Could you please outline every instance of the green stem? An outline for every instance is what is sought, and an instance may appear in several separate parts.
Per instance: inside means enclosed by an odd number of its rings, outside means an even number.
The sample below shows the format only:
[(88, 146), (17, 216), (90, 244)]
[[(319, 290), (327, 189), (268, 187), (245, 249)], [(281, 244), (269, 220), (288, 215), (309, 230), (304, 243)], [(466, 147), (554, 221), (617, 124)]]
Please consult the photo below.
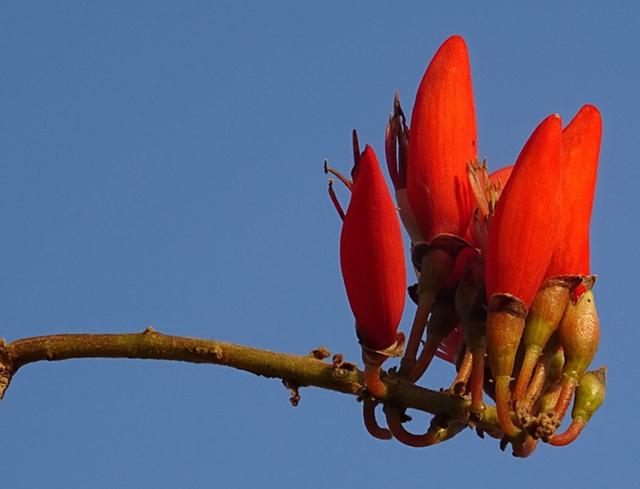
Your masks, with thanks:
[[(246, 371), (260, 376), (283, 379), (287, 385), (299, 387), (312, 386), (353, 395), (361, 394), (364, 383), (364, 374), (354, 364), (335, 360), (331, 363), (323, 360), (329, 354), (325, 350), (319, 349), (306, 356), (281, 353), (213, 340), (166, 335), (147, 328), (144, 332), (124, 334), (62, 334), (19, 339), (10, 343), (0, 340), (0, 398), (3, 396), (13, 376), (22, 366), (39, 361), (56, 361), (80, 358), (122, 358), (168, 360), (223, 365)], [(436, 414), (447, 414), (450, 418), (466, 421), (468, 414), (468, 401), (457, 396), (422, 388), (388, 375), (382, 377), (389, 391), (383, 400), (394, 405)], [(498, 425), (495, 409), (487, 407), (478, 423), (482, 429), (495, 429)]]

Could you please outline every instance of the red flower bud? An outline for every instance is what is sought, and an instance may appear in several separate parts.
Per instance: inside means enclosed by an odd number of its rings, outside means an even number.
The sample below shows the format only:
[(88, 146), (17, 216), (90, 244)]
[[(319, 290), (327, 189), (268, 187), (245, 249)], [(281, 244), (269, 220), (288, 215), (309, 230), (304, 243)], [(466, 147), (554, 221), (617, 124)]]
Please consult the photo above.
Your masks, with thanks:
[(545, 276), (546, 280), (536, 296), (530, 311), (524, 335), (526, 353), (519, 375), (514, 395), (517, 400), (523, 396), (536, 361), (550, 336), (557, 330), (572, 289), (582, 286), (580, 277), (589, 274), (589, 225), (594, 194), (601, 134), (601, 118), (597, 109), (590, 105), (585, 105), (563, 131), (563, 143), (562, 176), (563, 188), (561, 195), (557, 244)]
[(554, 232), (561, 189), (559, 176), (562, 144), (561, 120), (558, 115), (550, 115), (538, 126), (525, 145), (516, 163), (510, 178), (498, 202), (495, 215), (491, 223), (486, 262), (486, 281), (488, 298), (495, 294), (510, 294), (523, 301), (526, 308), (530, 306), (547, 270), (556, 241)]
[(503, 431), (509, 436), (514, 437), (520, 432), (510, 419), (510, 384), (516, 353), (524, 328), (526, 313), (545, 275), (555, 246), (554, 234), (554, 223), (557, 216), (561, 188), (558, 176), (561, 161), (562, 131), (560, 116), (553, 115), (546, 118), (535, 130), (525, 145), (516, 163), (508, 184), (502, 193), (489, 229), (489, 238), (486, 261), (486, 284), (489, 310), (487, 321), (487, 341), (490, 363), (495, 382), (497, 412)]
[(430, 243), (438, 234), (449, 234), (464, 238), (472, 214), (474, 199), (468, 182), (467, 169), (468, 163), (477, 159), (477, 135), (469, 60), (465, 41), (459, 36), (452, 36), (444, 42), (431, 61), (418, 89), (411, 119), (407, 175), (407, 193), (409, 202), (425, 240)]
[[(401, 377), (410, 378), (414, 366), (416, 353), (433, 303), (453, 267), (456, 255), (466, 244), (465, 240), (473, 210), (474, 200), (467, 174), (468, 163), (477, 159), (476, 140), (477, 136), (468, 52), (464, 40), (459, 36), (452, 36), (444, 42), (432, 59), (419, 86), (412, 114), (407, 162), (407, 198), (422, 237), (427, 243), (413, 243), (412, 258), (420, 274), (418, 291), (419, 303), (399, 373)], [(435, 352), (437, 346), (427, 340), (426, 351)]]
[(340, 243), (341, 268), (349, 302), (356, 320), (356, 329), (361, 344), (369, 350), (383, 350), (393, 345), (396, 340), (396, 333), (404, 306), (406, 286), (405, 262), (401, 232), (397, 212), (380, 169), (375, 153), (371, 147), (367, 146), (355, 165), (351, 199), (344, 220)]
[(549, 277), (565, 275), (586, 275), (590, 274), (589, 253), (589, 227), (594, 195), (600, 147), (602, 122), (598, 109), (591, 105), (584, 105), (563, 131), (563, 158), (562, 169), (563, 173), (562, 214), (557, 243), (559, 244), (555, 250), (547, 273)]

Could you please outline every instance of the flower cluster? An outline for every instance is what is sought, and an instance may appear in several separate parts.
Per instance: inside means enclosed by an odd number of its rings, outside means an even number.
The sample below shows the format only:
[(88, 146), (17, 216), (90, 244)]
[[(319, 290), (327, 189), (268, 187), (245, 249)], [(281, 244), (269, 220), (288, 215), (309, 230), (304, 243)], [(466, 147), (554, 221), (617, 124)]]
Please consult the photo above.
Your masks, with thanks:
[[(418, 88), (409, 128), (397, 95), (385, 136), (386, 161), (395, 191), (395, 203), (388, 189), (373, 149), (367, 146), (362, 153), (354, 131), (354, 166), (350, 180), (326, 165), (324, 169), (341, 179), (353, 193), (346, 213), (340, 206), (330, 182), (329, 193), (343, 220), (340, 244), (341, 267), (348, 299), (355, 317), (357, 335), (363, 350), (366, 389), (370, 396), (365, 402), (365, 423), (373, 436), (396, 439), (412, 446), (428, 446), (454, 436), (470, 422), (493, 410), (500, 429), (489, 433), (513, 444), (513, 455), (527, 457), (535, 448), (538, 440), (561, 446), (575, 439), (605, 398), (604, 370), (588, 371), (598, 345), (600, 332), (592, 287), (595, 281), (589, 262), (589, 228), (601, 139), (601, 117), (596, 107), (585, 104), (565, 127), (557, 113), (546, 117), (532, 132), (514, 163), (489, 175), (486, 163), (478, 160), (476, 119), (468, 54), (464, 39), (455, 35), (444, 42), (431, 61)], [(403, 410), (390, 405), (383, 406), (389, 429), (378, 427), (372, 409), (389, 395), (384, 377), (396, 376), (396, 382), (418, 383), (436, 355), (453, 363), (458, 371), (448, 391), (468, 398), (469, 420), (436, 417), (425, 434), (412, 434), (402, 425), (408, 419)], [(398, 332), (405, 301), (406, 275), (400, 220), (411, 239), (411, 258), (418, 281), (407, 290), (417, 307), (408, 337)], [(402, 355), (399, 368), (386, 373), (380, 369), (385, 359)], [(563, 433), (559, 428), (573, 399), (572, 421)]]

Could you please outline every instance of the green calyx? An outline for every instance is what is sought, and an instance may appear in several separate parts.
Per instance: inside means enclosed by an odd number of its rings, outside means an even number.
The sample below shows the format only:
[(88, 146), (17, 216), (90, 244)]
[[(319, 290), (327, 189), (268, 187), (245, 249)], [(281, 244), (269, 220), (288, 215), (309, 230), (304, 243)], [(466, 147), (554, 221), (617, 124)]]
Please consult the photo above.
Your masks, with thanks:
[(605, 400), (606, 392), (606, 369), (604, 367), (594, 371), (589, 371), (584, 374), (576, 391), (574, 405), (572, 412), (572, 419), (580, 419), (586, 424)]

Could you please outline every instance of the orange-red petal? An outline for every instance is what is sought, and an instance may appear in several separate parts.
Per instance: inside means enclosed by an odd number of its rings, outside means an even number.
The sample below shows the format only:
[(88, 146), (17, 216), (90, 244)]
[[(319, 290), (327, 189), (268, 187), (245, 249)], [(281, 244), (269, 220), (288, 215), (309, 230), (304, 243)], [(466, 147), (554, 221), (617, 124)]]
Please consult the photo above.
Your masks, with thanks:
[(340, 243), (341, 268), (349, 302), (356, 320), (357, 334), (362, 344), (369, 349), (378, 350), (386, 349), (394, 343), (405, 301), (406, 281), (405, 262), (401, 231), (396, 209), (379, 166), (376, 156), (372, 148), (367, 146), (359, 158), (357, 171), (352, 190), (352, 196), (343, 224)]
[(525, 145), (517, 160), (510, 178), (498, 202), (495, 215), (490, 225), (486, 264), (486, 282), (488, 299), (495, 293), (510, 294), (522, 300), (527, 308), (530, 306), (548, 267), (556, 242), (555, 230), (561, 187), (561, 171), (562, 129), (560, 116), (553, 115), (546, 118), (535, 130)]
[(409, 202), (426, 241), (430, 241), (439, 234), (451, 234), (464, 237), (473, 211), (474, 199), (468, 182), (467, 167), (469, 162), (477, 159), (477, 134), (469, 59), (466, 44), (460, 36), (452, 36), (444, 42), (433, 58), (423, 77), (417, 93), (411, 120), (407, 174), (407, 190)]
[(561, 227), (559, 231), (558, 244), (551, 261), (547, 276), (576, 275), (586, 275), (590, 274), (589, 251), (589, 228), (596, 181), (601, 139), (602, 123), (600, 114), (597, 108), (591, 105), (584, 105), (563, 131), (563, 194)]
[(504, 189), (513, 171), (514, 165), (510, 165), (497, 170), (488, 176), (493, 184), (497, 186), (500, 185), (501, 188)]

